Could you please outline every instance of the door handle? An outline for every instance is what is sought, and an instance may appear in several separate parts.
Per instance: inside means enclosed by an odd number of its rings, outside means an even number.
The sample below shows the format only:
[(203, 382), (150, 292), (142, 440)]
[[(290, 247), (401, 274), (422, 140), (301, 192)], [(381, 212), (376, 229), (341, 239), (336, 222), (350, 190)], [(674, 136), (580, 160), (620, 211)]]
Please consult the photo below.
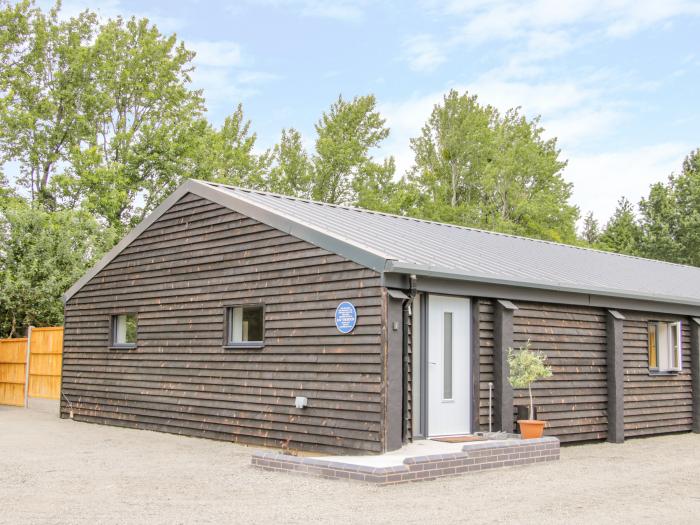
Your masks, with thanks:
[(436, 363), (438, 362), (429, 362), (429, 364), (434, 365), (438, 364)]

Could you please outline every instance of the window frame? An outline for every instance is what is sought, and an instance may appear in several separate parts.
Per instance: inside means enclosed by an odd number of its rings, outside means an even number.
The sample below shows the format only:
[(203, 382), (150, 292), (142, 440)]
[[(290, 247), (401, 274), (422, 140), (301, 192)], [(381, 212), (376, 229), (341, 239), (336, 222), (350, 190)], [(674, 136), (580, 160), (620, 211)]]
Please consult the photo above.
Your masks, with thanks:
[[(683, 362), (682, 321), (655, 321), (648, 321), (647, 331), (648, 368), (650, 375), (676, 375), (682, 373), (683, 369)], [(662, 351), (668, 351), (669, 362), (673, 364), (674, 356), (677, 361), (677, 367), (670, 366), (666, 368), (661, 368), (660, 364)], [(666, 325), (666, 342), (662, 346), (660, 325)], [(655, 366), (652, 366), (652, 341), (650, 337), (653, 328), (654, 334), (654, 348)], [(674, 348), (674, 334), (675, 332), (677, 343), (677, 348)]]
[[(240, 303), (236, 304), (229, 304), (224, 306), (223, 349), (262, 349), (265, 345), (265, 341), (266, 309), (265, 304), (257, 303)], [(245, 341), (235, 342), (230, 340), (230, 336), (233, 318), (233, 310), (236, 308), (259, 308), (262, 313), (262, 326), (261, 328), (263, 340), (259, 341)]]
[[(109, 342), (109, 349), (115, 350), (134, 349), (138, 347), (139, 327), (139, 319), (138, 312), (130, 311), (124, 312), (115, 313), (110, 315)], [(136, 342), (132, 343), (117, 343), (117, 328), (118, 324), (117, 320), (119, 316), (127, 316), (132, 314), (136, 320), (136, 332), (135, 336)]]

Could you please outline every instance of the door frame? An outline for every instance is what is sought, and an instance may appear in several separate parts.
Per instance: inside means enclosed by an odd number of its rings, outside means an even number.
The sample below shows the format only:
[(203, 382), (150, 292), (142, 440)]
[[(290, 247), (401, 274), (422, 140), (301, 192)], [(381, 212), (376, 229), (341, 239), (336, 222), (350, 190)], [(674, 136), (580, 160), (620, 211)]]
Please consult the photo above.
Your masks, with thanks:
[(479, 430), (479, 382), (480, 350), (479, 323), (479, 298), (453, 294), (421, 292), (419, 308), (419, 336), (420, 372), (419, 376), (420, 386), (420, 395), (418, 400), (413, 399), (412, 403), (418, 402), (420, 409), (418, 428), (413, 428), (412, 439), (426, 439), (430, 436), (429, 421), (429, 360), (428, 349), (430, 328), (428, 319), (430, 303), (430, 296), (434, 295), (469, 300), (468, 323), (469, 321), (468, 356), (470, 367), (468, 391), (470, 395), (470, 432), (473, 433)]

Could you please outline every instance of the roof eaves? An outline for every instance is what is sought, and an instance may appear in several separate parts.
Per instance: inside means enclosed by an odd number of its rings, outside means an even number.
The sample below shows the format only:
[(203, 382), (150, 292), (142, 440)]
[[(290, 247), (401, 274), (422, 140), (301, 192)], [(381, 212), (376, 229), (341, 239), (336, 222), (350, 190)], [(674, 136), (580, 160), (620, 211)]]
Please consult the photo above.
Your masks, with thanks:
[(567, 285), (556, 285), (528, 279), (516, 279), (498, 278), (432, 266), (417, 265), (408, 263), (390, 261), (387, 265), (385, 271), (392, 272), (466, 281), (497, 285), (531, 288), (559, 292), (595, 295), (614, 298), (675, 304), (694, 307), (700, 307), (700, 299), (678, 296), (670, 296), (659, 294), (645, 294), (601, 287), (579, 287)]

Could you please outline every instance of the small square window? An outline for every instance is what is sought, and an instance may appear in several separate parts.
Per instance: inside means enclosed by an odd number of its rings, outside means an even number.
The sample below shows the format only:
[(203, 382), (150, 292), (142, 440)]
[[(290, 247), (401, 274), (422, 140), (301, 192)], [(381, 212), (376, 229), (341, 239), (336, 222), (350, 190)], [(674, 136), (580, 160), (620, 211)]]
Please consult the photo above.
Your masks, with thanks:
[(137, 315), (134, 313), (126, 313), (112, 316), (111, 345), (113, 347), (135, 347), (137, 342)]
[(682, 369), (681, 333), (681, 322), (653, 322), (648, 324), (648, 345), (649, 367), (650, 371), (661, 373), (680, 372)]
[(248, 347), (262, 347), (264, 340), (264, 311), (263, 306), (235, 306), (226, 308), (226, 333), (225, 346)]

